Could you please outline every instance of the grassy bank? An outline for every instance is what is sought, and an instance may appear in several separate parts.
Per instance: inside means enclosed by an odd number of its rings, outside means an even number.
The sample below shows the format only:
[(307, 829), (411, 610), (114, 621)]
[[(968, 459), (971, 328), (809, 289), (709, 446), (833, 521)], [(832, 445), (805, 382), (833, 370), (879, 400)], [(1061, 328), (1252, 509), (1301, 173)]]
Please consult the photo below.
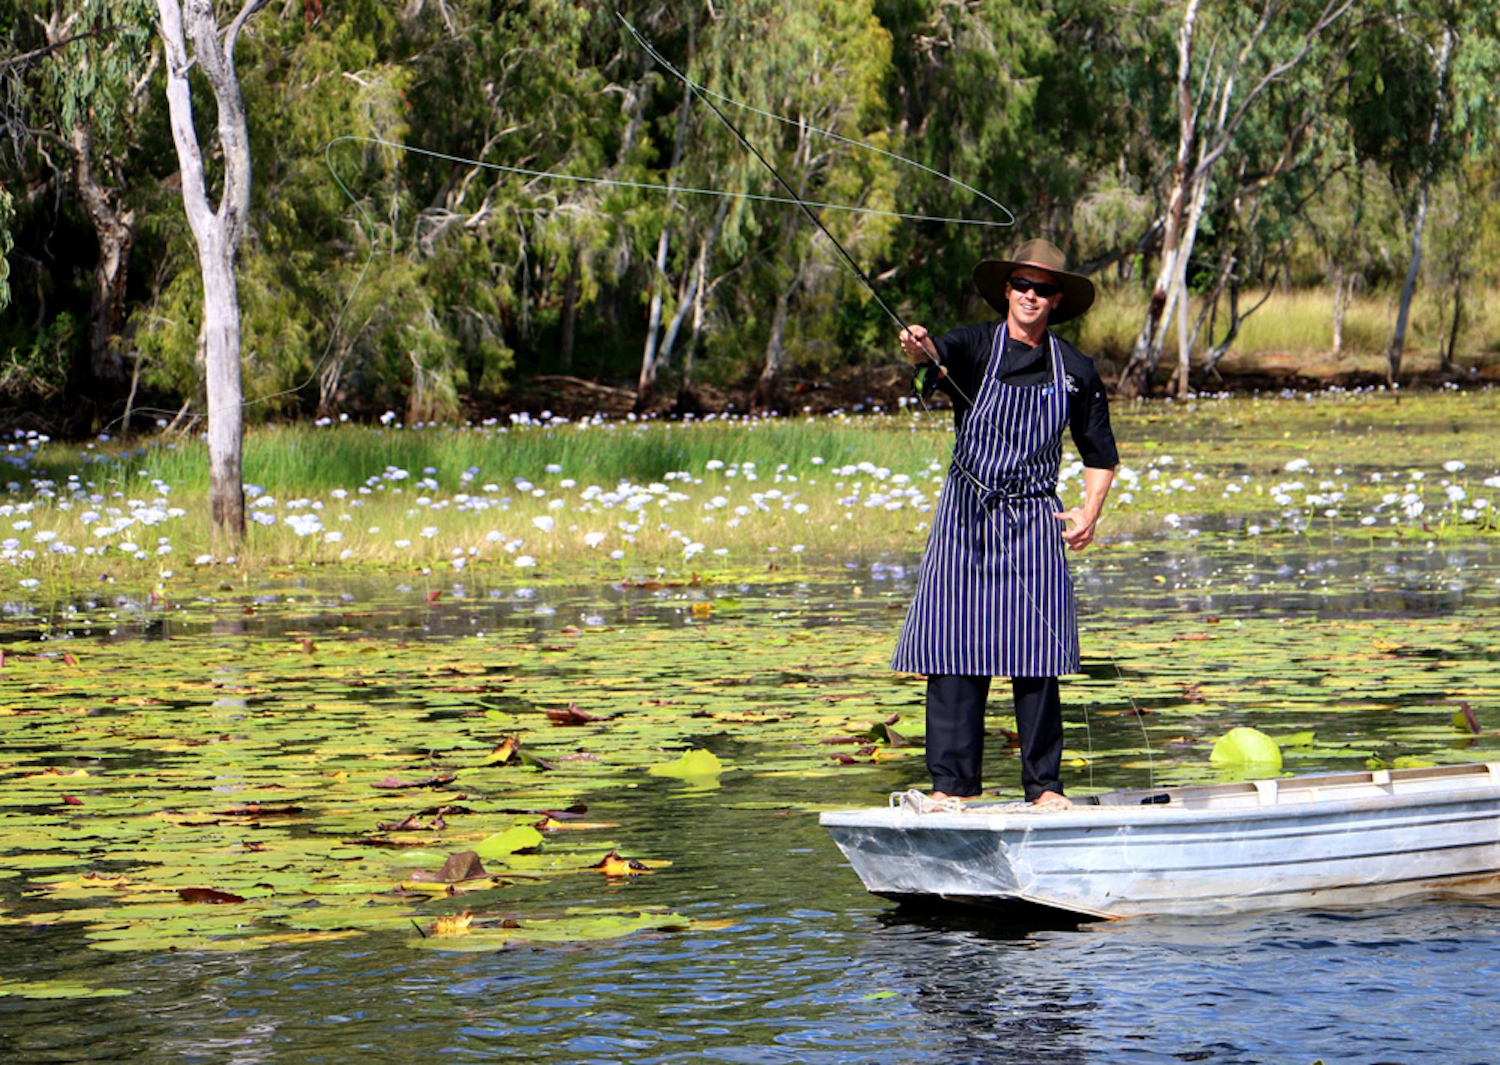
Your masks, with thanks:
[[(198, 441), (157, 442), (126, 451), (101, 442), (79, 449), (32, 438), (8, 445), (9, 487), (0, 498), (0, 588), (60, 589), (105, 576), (158, 579), (266, 566), (317, 564), (460, 572), (471, 566), (504, 567), (532, 579), (577, 572), (606, 576), (761, 572), (920, 549), (943, 481), (953, 440), (946, 412), (749, 421), (556, 423), (418, 430), (348, 426), (273, 428), (251, 432), (244, 457), (251, 521), (248, 540), (231, 554), (209, 536), (204, 448)], [(1495, 531), (1500, 475), (1492, 428), (1500, 422), (1500, 391), (1482, 390), (1402, 397), (1379, 392), (1117, 404), (1114, 414), (1123, 460), (1101, 537), (1172, 535), (1200, 524), (1243, 531), (1332, 530), (1363, 535), (1486, 535)], [(1081, 497), (1081, 465), (1069, 454), (1063, 464), (1063, 499)]]
[[(1345, 311), (1341, 352), (1333, 353), (1334, 293), (1328, 289), (1272, 291), (1262, 306), (1243, 322), (1230, 352), (1219, 365), (1224, 373), (1262, 372), (1328, 378), (1355, 373), (1385, 374), (1385, 351), (1396, 314), (1396, 292), (1361, 293), (1351, 299)], [(1095, 306), (1078, 322), (1078, 347), (1109, 364), (1121, 366), (1131, 351), (1144, 318), (1148, 294), (1138, 289), (1102, 288)], [(1463, 367), (1500, 365), (1500, 301), (1479, 293), (1466, 299), (1466, 314), (1457, 345), (1457, 360)], [(1403, 363), (1406, 372), (1432, 372), (1439, 367), (1438, 349), (1450, 326), (1451, 308), (1424, 292), (1414, 300)], [(1177, 328), (1174, 322), (1166, 339), (1164, 360), (1170, 364), (1177, 358)], [(1227, 330), (1228, 299), (1222, 301), (1214, 342), (1222, 340)], [(1266, 293), (1253, 291), (1241, 296), (1241, 311), (1255, 305)], [(1201, 336), (1195, 347), (1195, 366), (1199, 365), (1210, 341)], [(1204, 303), (1193, 300), (1191, 323), (1195, 323)]]

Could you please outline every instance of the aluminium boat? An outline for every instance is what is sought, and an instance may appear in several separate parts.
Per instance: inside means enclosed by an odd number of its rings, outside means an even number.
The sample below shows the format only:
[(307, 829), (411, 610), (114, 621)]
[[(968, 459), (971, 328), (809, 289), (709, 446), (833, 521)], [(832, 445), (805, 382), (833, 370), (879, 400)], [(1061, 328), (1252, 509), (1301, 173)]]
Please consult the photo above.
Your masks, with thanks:
[(1076, 799), (1070, 808), (1041, 809), (1019, 802), (973, 802), (946, 810), (915, 793), (893, 795), (890, 807), (826, 812), (819, 817), (869, 891), (895, 900), (998, 906), (1031, 904), (1101, 918), (1151, 914), (1211, 914), (1304, 907), (1372, 905), (1425, 893), (1500, 894), (1500, 762), (1420, 768), (1314, 774), (1214, 785), (1115, 791)]

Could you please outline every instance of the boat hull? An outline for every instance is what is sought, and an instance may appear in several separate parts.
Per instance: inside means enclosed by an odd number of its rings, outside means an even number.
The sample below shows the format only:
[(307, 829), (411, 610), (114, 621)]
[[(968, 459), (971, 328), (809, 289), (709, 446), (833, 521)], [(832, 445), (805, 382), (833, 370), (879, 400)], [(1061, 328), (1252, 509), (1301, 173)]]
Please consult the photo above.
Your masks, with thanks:
[(821, 819), (869, 891), (888, 897), (934, 899), (981, 905), (1026, 902), (1103, 918), (1159, 913), (1208, 914), (1313, 906), (1368, 905), (1428, 892), (1500, 893), (1500, 768), (1499, 764), (1390, 772), (1312, 776), (1206, 788), (1114, 793), (1066, 810), (1045, 811), (1019, 804), (973, 804), (961, 813), (923, 813), (900, 808), (826, 812)]

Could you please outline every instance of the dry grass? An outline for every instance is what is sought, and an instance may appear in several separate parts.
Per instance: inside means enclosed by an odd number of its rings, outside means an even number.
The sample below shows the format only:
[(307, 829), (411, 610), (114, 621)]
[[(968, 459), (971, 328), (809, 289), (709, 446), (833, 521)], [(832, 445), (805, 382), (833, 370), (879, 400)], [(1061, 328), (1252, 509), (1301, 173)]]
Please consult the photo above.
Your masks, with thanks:
[[(1397, 294), (1380, 292), (1355, 296), (1346, 310), (1342, 352), (1333, 354), (1333, 294), (1322, 289), (1271, 293), (1263, 306), (1247, 319), (1220, 369), (1229, 372), (1298, 373), (1316, 378), (1355, 373), (1384, 373), (1386, 347), (1395, 318)], [(1093, 310), (1078, 323), (1078, 347), (1100, 359), (1106, 370), (1120, 368), (1128, 357), (1145, 314), (1147, 298), (1139, 289), (1102, 289)], [(1464, 366), (1493, 366), (1500, 362), (1500, 302), (1485, 292), (1468, 295), (1458, 345), (1458, 362)], [(1403, 367), (1410, 372), (1432, 371), (1438, 367), (1438, 344), (1449, 323), (1452, 304), (1420, 292), (1413, 304)], [(1164, 363), (1172, 363), (1177, 357), (1177, 327), (1173, 323), (1165, 346)], [(1221, 304), (1217, 338), (1224, 336), (1227, 301)], [(1244, 295), (1240, 308), (1253, 305), (1264, 293), (1257, 292)], [(1200, 338), (1194, 361), (1199, 364), (1207, 338)], [(1193, 302), (1195, 320), (1203, 305)]]

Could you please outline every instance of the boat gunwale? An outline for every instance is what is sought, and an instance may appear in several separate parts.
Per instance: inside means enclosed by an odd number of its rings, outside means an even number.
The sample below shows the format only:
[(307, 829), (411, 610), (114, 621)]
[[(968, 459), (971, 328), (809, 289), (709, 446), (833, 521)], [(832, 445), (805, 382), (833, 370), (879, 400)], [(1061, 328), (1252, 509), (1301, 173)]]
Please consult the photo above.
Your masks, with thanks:
[(1170, 803), (1119, 805), (1078, 804), (1064, 809), (1035, 810), (1016, 804), (998, 804), (993, 813), (983, 810), (984, 804), (972, 805), (962, 812), (917, 812), (886, 806), (820, 812), (819, 825), (832, 828), (931, 829), (986, 831), (992, 832), (1010, 829), (1072, 829), (1110, 827), (1146, 827), (1290, 820), (1311, 820), (1357, 814), (1386, 812), (1396, 814), (1417, 809), (1475, 803), (1500, 803), (1500, 782), (1460, 789), (1300, 801), (1228, 807), (1193, 807)]

